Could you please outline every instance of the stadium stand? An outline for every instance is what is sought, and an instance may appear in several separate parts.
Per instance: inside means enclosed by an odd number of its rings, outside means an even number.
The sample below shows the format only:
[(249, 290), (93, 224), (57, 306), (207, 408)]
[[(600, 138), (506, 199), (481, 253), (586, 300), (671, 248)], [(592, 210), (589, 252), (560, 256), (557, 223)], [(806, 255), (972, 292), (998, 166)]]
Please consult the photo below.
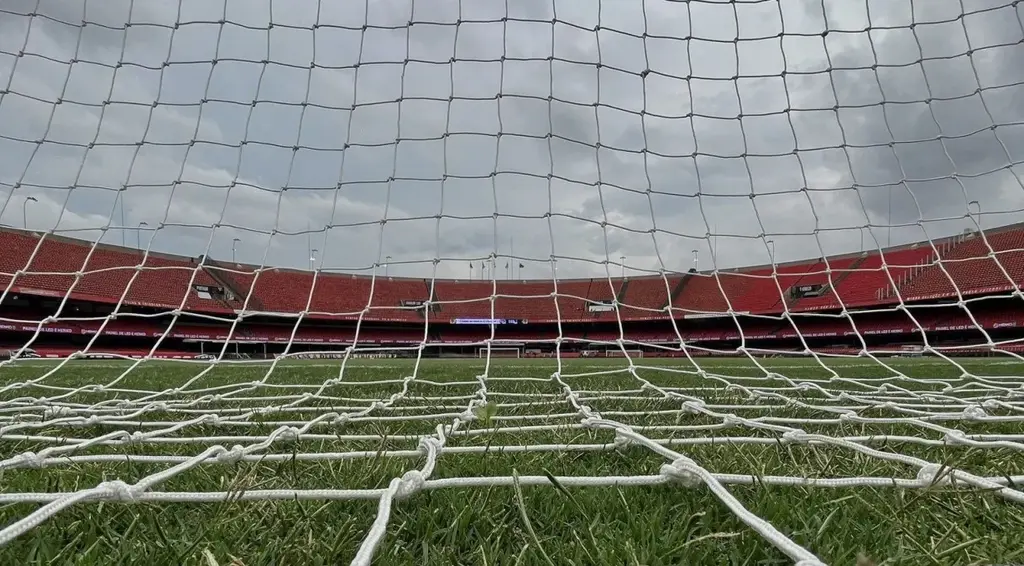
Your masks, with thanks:
[[(952, 332), (998, 332), (1017, 327), (1024, 313), (1006, 294), (1024, 280), (1024, 227), (1017, 225), (936, 241), (936, 245), (916, 245), (774, 266), (614, 279), (460, 281), (401, 278), (269, 268), (163, 254), (0, 228), (0, 244), (7, 252), (0, 259), (0, 284), (5, 288), (0, 332), (39, 332), (47, 356), (76, 349), (53, 341), (72, 336), (146, 341), (147, 346), (166, 332), (160, 355), (195, 351), (196, 344), (228, 340), (236, 350), (266, 344), (343, 347), (356, 341), (374, 344), (419, 344), (426, 335), (428, 345), (485, 345), (489, 339), (497, 343), (555, 342), (559, 334), (571, 349), (580, 339), (615, 345), (618, 338), (627, 334), (632, 344), (726, 343), (744, 338), (749, 341), (787, 341), (800, 350), (799, 336), (806, 340), (886, 336), (888, 340), (919, 340)], [(964, 298), (1003, 293), (989, 304), (975, 303), (970, 312), (957, 306), (958, 294)], [(911, 309), (872, 313), (859, 312), (902, 300)], [(509, 325), (461, 325), (462, 319), (503, 319)], [(117, 349), (130, 354), (143, 347), (129, 343)], [(797, 289), (814, 288), (815, 296), (799, 296)], [(246, 317), (232, 329), (231, 320), (243, 311)], [(105, 320), (104, 316), (119, 304), (117, 318)], [(619, 322), (630, 327), (628, 334), (620, 332)]]

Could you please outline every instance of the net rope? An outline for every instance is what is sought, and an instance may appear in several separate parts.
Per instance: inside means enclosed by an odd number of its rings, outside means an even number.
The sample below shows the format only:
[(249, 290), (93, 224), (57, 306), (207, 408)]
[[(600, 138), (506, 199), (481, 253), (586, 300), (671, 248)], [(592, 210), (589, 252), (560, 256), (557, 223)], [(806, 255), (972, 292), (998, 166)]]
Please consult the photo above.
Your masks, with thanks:
[[(226, 3), (178, 3), (173, 13), (152, 13), (129, 1), (123, 13), (89, 1), (61, 10), (39, 0), (0, 8), (0, 44), (0, 138), (14, 156), (0, 161), (0, 219), (12, 226), (20, 213), (35, 240), (26, 261), (8, 273), (0, 304), (22, 292), (27, 277), (70, 277), (51, 316), (37, 319), (2, 317), (0, 323), (29, 326), (31, 336), (13, 350), (18, 358), (60, 324), (98, 324), (87, 344), (28, 378), (13, 357), (0, 365), (0, 444), (0, 471), (132, 462), (166, 466), (149, 476), (110, 480), (76, 491), (1, 492), (0, 504), (33, 503), (40, 507), (0, 529), (2, 547), (72, 506), (93, 503), (336, 500), (377, 500), (378, 511), (351, 563), (369, 565), (388, 534), (395, 507), (424, 491), (512, 486), (705, 488), (747, 526), (799, 566), (825, 562), (736, 499), (728, 486), (747, 485), (924, 489), (937, 485), (989, 490), (1011, 503), (1024, 504), (1023, 475), (989, 476), (903, 453), (903, 445), (1021, 451), (1024, 435), (963, 431), (1024, 421), (1024, 376), (977, 374), (956, 354), (981, 348), (1008, 363), (1022, 362), (1021, 338), (993, 336), (992, 326), (974, 314), (987, 299), (958, 279), (948, 248), (964, 240), (954, 232), (971, 226), (1002, 277), (1000, 298), (1022, 299), (1016, 259), (1024, 243), (999, 247), (982, 228), (983, 216), (1014, 220), (1024, 208), (1018, 146), (1008, 128), (1024, 124), (992, 110), (997, 90), (1020, 93), (1023, 81), (994, 80), (985, 55), (1024, 46), (1024, 26), (1018, 2), (942, 3), (951, 14), (909, 3), (909, 19), (879, 14), (880, 2), (847, 2), (852, 16), (823, 0), (810, 24), (792, 1), (642, 2), (631, 8), (639, 24), (618, 23), (601, 1), (582, 10), (557, 1), (528, 9), (504, 2), (405, 3), (385, 14), (370, 2), (346, 12), (313, 1), (309, 19), (287, 15), (281, 1), (243, 15)], [(493, 323), (487, 337), (463, 344), (483, 353), (483, 369), (471, 380), (434, 380), (421, 374), (441, 309), (480, 304), (492, 320), (510, 317), (501, 300), (543, 302), (554, 311), (554, 337), (523, 340), (555, 347), (551, 375), (505, 377), (495, 368), (537, 369), (495, 361), (490, 350), (509, 347)], [(162, 485), (201, 467), (284, 461), (319, 462), (375, 459), (409, 460), (407, 471), (375, 489), (250, 489), (240, 492), (163, 490)], [(829, 447), (906, 467), (906, 475), (828, 477), (724, 473), (686, 454), (689, 447), (721, 443), (725, 433), (730, 444)], [(213, 360), (177, 360), (188, 378), (159, 389), (125, 384), (157, 357), (178, 327), (198, 323), (219, 324), (236, 338), (251, 318), (269, 314), (287, 323), (291, 331), (273, 361), (230, 359), (232, 340), (221, 340)], [(601, 452), (650, 453), (664, 460), (656, 472), (627, 475), (434, 477), (446, 459), (468, 454)], [(914, 267), (936, 269), (979, 340), (966, 345), (933, 344), (923, 310), (909, 307), (907, 266), (887, 261), (894, 229), (900, 239), (926, 242), (928, 262)], [(838, 293), (830, 313), (790, 309), (788, 275), (775, 256), (775, 240), (795, 242), (789, 253), (822, 259), (799, 273), (833, 288), (855, 273), (880, 272), (888, 280), (888, 303), (848, 305)], [(392, 283), (389, 268), (422, 275), (428, 288), (416, 344), (385, 346), (362, 338), (398, 307), (373, 300)], [(67, 383), (78, 359), (98, 351), (105, 330), (125, 321), (144, 323), (169, 317), (169, 323), (143, 355), (105, 354), (125, 361), (103, 382)], [(905, 314), (930, 365), (956, 368), (958, 378), (911, 376), (868, 339), (860, 315)], [(265, 309), (259, 305), (261, 282), (304, 246), (310, 252), (311, 284), (295, 310)], [(609, 337), (588, 340), (565, 329), (577, 315), (566, 305), (591, 302), (565, 275), (590, 275), (610, 296)], [(432, 434), (389, 434), (406, 449), (305, 451), (303, 442), (354, 443), (383, 440), (384, 434), (345, 434), (346, 425), (409, 422), (432, 426)], [(194, 290), (213, 271), (249, 278), (234, 313), (196, 312)], [(129, 308), (147, 273), (189, 273), (175, 304), (148, 315)], [(370, 275), (367, 304), (355, 310), (318, 310), (318, 289), (353, 271)], [(127, 280), (106, 316), (68, 316), (68, 307), (92, 280), (127, 273)], [(699, 247), (712, 269), (695, 274), (725, 308), (678, 304), (676, 289), (691, 247)], [(355, 322), (344, 349), (299, 349), (302, 325), (319, 316)], [(710, 312), (735, 324), (738, 346), (707, 345), (689, 335), (684, 316)], [(562, 430), (595, 431), (604, 443), (451, 444), (498, 434), (531, 435)], [(423, 223), (431, 225), (434, 257), (392, 260), (389, 235)], [(340, 356), (335, 377), (318, 382), (275, 382), (291, 358)], [(746, 313), (726, 281), (751, 278), (775, 289), (780, 313)], [(812, 346), (803, 325), (821, 321), (848, 323), (859, 346), (839, 354)], [(84, 262), (70, 271), (32, 270), (60, 237), (87, 241)], [(214, 90), (217, 70), (235, 63), (260, 69), (246, 100), (225, 98)], [(881, 260), (877, 268), (833, 267), (837, 248), (867, 234)], [(550, 292), (510, 294), (499, 273), (502, 260), (550, 279)], [(971, 82), (960, 95), (936, 91), (929, 67), (950, 61), (969, 64)], [(469, 264), (489, 273), (467, 284), (489, 286), (487, 296), (445, 300), (437, 290)], [(911, 140), (894, 127), (889, 112), (919, 102), (936, 134)], [(747, 110), (743, 81), (778, 79), (784, 107)], [(936, 106), (965, 100), (979, 104), (984, 126), (953, 132)], [(961, 140), (986, 133), (1000, 150), (977, 170), (960, 170)], [(459, 253), (446, 226), (489, 223), (490, 250)], [(113, 237), (139, 237), (135, 265), (93, 268)], [(751, 345), (750, 319), (792, 330), (795, 347)], [(933, 52), (921, 37), (929, 26), (960, 30), (965, 48), (951, 55)], [(438, 143), (436, 174), (408, 172), (402, 147)], [(582, 344), (622, 354), (615, 366), (571, 365), (565, 349)], [(472, 64), (499, 65), (499, 83), (483, 93), (458, 93)], [(458, 136), (488, 138), (495, 151), (480, 173), (466, 166)], [(619, 300), (629, 277), (656, 276), (659, 300), (636, 305)], [(279, 182), (242, 174), (255, 147), (278, 153)], [(884, 140), (852, 139), (843, 127), (861, 111), (878, 111)], [(133, 196), (159, 188), (169, 195), (161, 213), (124, 220)], [(273, 224), (253, 225), (230, 207), (236, 193), (262, 198)], [(920, 145), (953, 169), (940, 174), (911, 171), (903, 147)], [(295, 135), (268, 140), (258, 112), (266, 105), (287, 112)], [(544, 172), (507, 162), (501, 148), (518, 143), (539, 144)], [(348, 112), (341, 140), (309, 142), (322, 112)], [(428, 135), (416, 130), (417, 100), (446, 106), (443, 128)], [(797, 174), (784, 189), (757, 186), (762, 160), (777, 161)], [(541, 132), (526, 131), (503, 110), (516, 103), (543, 105)], [(455, 124), (458, 104), (490, 103), (496, 126)], [(206, 116), (228, 108), (241, 113), (237, 139), (212, 135)], [(134, 52), (132, 35), (141, 31), (164, 34), (168, 45), (156, 62)], [(879, 181), (854, 164), (869, 151), (891, 160), (899, 179)], [(870, 102), (842, 100), (841, 74), (854, 73), (881, 97)], [(792, 377), (765, 355), (804, 355), (821, 377)], [(895, 75), (921, 72), (923, 96), (906, 101), (886, 87)], [(1009, 39), (978, 39), (968, 22), (993, 17), (1013, 24)], [(599, 245), (586, 258), (566, 253), (572, 230), (600, 230)], [(648, 317), (671, 326), (669, 345), (632, 334), (631, 323)], [(324, 183), (307, 182), (308, 153), (330, 153), (337, 167)], [(230, 175), (193, 177), (205, 152), (233, 156)], [(191, 30), (205, 30), (216, 50), (209, 60), (181, 56)], [(465, 183), (493, 208), (468, 214), (447, 211)], [(242, 240), (261, 255), (253, 267), (210, 260)], [(223, 205), (198, 223), (186, 219), (199, 190), (221, 195)], [(762, 118), (788, 140), (754, 148), (744, 128)], [(437, 210), (416, 210), (404, 200), (417, 182), (437, 186)], [(380, 201), (369, 217), (352, 217), (347, 191), (371, 189)], [(542, 187), (530, 213), (521, 213), (505, 178)], [(133, 100), (119, 76), (155, 72), (158, 89)], [(521, 244), (520, 253), (499, 251), (508, 232), (546, 232), (546, 246)], [(740, 168), (740, 192), (707, 186), (724, 160)], [(904, 62), (876, 38), (882, 34), (908, 34), (917, 52)], [(173, 152), (171, 179), (153, 180), (140, 173), (155, 163), (149, 151)], [(556, 111), (586, 112), (594, 131), (562, 133)], [(106, 125), (128, 110), (142, 113), (142, 129), (111, 137)], [(848, 177), (830, 184), (819, 179), (822, 151), (847, 165)], [(913, 427), (922, 434), (845, 435), (850, 424)], [(767, 273), (731, 272), (756, 244), (770, 261)], [(349, 81), (348, 105), (325, 103), (317, 91), (329, 80)], [(451, 34), (450, 49), (439, 57), (415, 34), (424, 27)], [(711, 113), (699, 85), (736, 97), (735, 111)], [(238, 55), (231, 45), (245, 32), (265, 35), (262, 56)], [(691, 195), (650, 172), (666, 160), (687, 161), (671, 175), (693, 186)], [(408, 90), (425, 67), (448, 89), (446, 96)], [(583, 187), (597, 197), (596, 209), (565, 208), (562, 193)], [(790, 90), (803, 81), (824, 81), (829, 100), (809, 102)], [(700, 361), (707, 355), (734, 355), (750, 364), (752, 376)], [(460, 36), (479, 37), (479, 29), (500, 30), (480, 56), (463, 50)], [(204, 68), (194, 93), (177, 93), (175, 68)], [(160, 138), (163, 111), (188, 117), (179, 140)], [(595, 82), (568, 92), (557, 76), (583, 67), (594, 73)], [(412, 364), (357, 364), (356, 358), (386, 352), (410, 353)], [(341, 59), (317, 38), (335, 33), (359, 36)], [(308, 43), (308, 62), (275, 48), (287, 32)], [(640, 120), (638, 146), (624, 144), (615, 113)], [(713, 74), (692, 51), (725, 48), (727, 65)], [(369, 180), (351, 176), (353, 162), (383, 156), (385, 165)], [(824, 67), (788, 62), (803, 56), (800, 41), (819, 41)], [(666, 145), (647, 124), (660, 119), (690, 133)], [(711, 129), (736, 127), (740, 148), (733, 153), (709, 138)], [(543, 74), (544, 92), (522, 92), (518, 64)], [(374, 100), (373, 72), (399, 68), (395, 86)], [(358, 128), (356, 114), (393, 104), (393, 130), (382, 118)], [(707, 419), (705, 424), (629, 424), (654, 414)], [(629, 107), (608, 94), (617, 80), (640, 80)], [(656, 89), (687, 100), (678, 114), (652, 107)], [(871, 62), (848, 64), (842, 41), (865, 41)], [(910, 213), (880, 217), (876, 196), (892, 200), (895, 190)], [(930, 207), (922, 187), (942, 184), (951, 212)], [(769, 44), (783, 68), (755, 64), (748, 50)], [(588, 389), (576, 383), (607, 375), (622, 377), (623, 389)], [(623, 221), (623, 199), (640, 199), (646, 225)], [(187, 266), (160, 266), (161, 247), (200, 259)], [(815, 144), (804, 115), (835, 131), (837, 140)], [(644, 351), (676, 353), (686, 368), (645, 362)], [(645, 262), (614, 261), (626, 241), (648, 251)], [(374, 232), (358, 245), (369, 255), (343, 255), (347, 234)], [(218, 385), (217, 371), (242, 367), (255, 378)], [(409, 374), (369, 381), (350, 377), (364, 367)], [(323, 219), (295, 221), (295, 208), (331, 206)], [(649, 43), (673, 47), (679, 70), (669, 70)], [(730, 223), (726, 203), (748, 201), (750, 218)], [(615, 404), (636, 401), (670, 405), (658, 411), (620, 411)], [(686, 26), (672, 35), (651, 28), (668, 13)], [(640, 42), (639, 57), (625, 64), (615, 42)], [(667, 198), (681, 201), (690, 216), (659, 216)], [(568, 151), (582, 152), (594, 171), (572, 171)], [(98, 95), (74, 84), (84, 73), (100, 77)], [(93, 34), (113, 34), (117, 48), (95, 49)], [(770, 210), (784, 202), (805, 219), (780, 218)], [(203, 241), (185, 250), (172, 244), (195, 230)], [(553, 386), (554, 393), (514, 393), (504, 387)], [(124, 174), (96, 172), (116, 157), (125, 161)], [(298, 94), (276, 90), (287, 75), (297, 77)], [(105, 212), (81, 212), (83, 197), (108, 206)], [(829, 416), (776, 416), (777, 409), (800, 409)], [(616, 171), (625, 167), (642, 171), (627, 185)], [(590, 51), (563, 34), (580, 34), (594, 41)], [(76, 114), (87, 137), (66, 134)], [(759, 16), (777, 24), (773, 31), (749, 26)], [(189, 446), (190, 454), (157, 453), (172, 444)], [(393, 393), (367, 397), (356, 390), (373, 386)], [(667, 386), (675, 378), (698, 380), (698, 386)], [(508, 47), (517, 33), (536, 45)], [(844, 376), (844, 362), (870, 375)]]

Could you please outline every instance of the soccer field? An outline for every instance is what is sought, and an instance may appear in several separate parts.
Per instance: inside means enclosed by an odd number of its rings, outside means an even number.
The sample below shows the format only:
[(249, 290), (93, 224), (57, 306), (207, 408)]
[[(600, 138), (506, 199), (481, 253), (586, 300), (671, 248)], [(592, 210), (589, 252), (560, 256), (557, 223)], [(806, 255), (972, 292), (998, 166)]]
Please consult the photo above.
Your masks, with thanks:
[(761, 360), (722, 359), (676, 360), (625, 359), (549, 360), (362, 360), (332, 361), (230, 364), (107, 361), (21, 362), (0, 368), (0, 483), (0, 564), (343, 564), (373, 556), (373, 564), (784, 564), (814, 557), (827, 564), (1005, 564), (1024, 561), (1024, 449), (1024, 364), (978, 359), (922, 359), (867, 360)]

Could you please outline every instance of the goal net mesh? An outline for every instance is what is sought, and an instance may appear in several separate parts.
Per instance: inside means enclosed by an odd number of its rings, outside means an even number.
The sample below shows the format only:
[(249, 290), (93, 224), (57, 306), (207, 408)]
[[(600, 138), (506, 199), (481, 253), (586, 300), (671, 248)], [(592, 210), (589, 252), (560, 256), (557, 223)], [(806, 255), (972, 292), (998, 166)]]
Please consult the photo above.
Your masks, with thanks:
[[(912, 529), (866, 534), (850, 543), (828, 525), (857, 533), (842, 506), (867, 505), (888, 520), (902, 500), (894, 491), (949, 487), (961, 498), (905, 520), (914, 526), (953, 507), (982, 515), (1024, 502), (1022, 339), (1017, 331), (1024, 269), (1024, 183), (1024, 8), (1014, 0), (606, 1), (395, 0), (362, 2), (181, 0), (169, 2), (10, 0), (0, 6), (0, 352), (0, 554), (13, 563), (71, 540), (138, 540), (114, 550), (81, 542), (81, 552), (192, 552), (211, 563), (248, 563), (269, 552), (316, 552), (355, 564), (473, 560), (520, 553), (531, 563), (574, 561), (636, 562), (633, 544), (674, 564), (720, 560), (726, 542), (753, 561), (849, 562), (862, 550), (884, 555), (918, 544)], [(641, 530), (605, 525), (608, 545), (572, 540), (574, 518), (688, 502), (700, 492), (684, 535), (623, 543)], [(277, 526), (249, 541), (208, 542), (231, 535), (222, 514), (284, 507), (320, 500), (353, 538)], [(996, 558), (1022, 528), (1019, 509), (967, 532), (938, 524), (921, 556), (964, 563)], [(484, 532), (498, 533), (487, 512), (517, 524), (486, 545), (433, 555), (415, 533), (440, 505), (446, 526), (463, 508), (421, 492), (462, 493)], [(119, 514), (88, 533), (81, 518), (101, 502), (138, 502), (139, 526)], [(174, 504), (200, 508), (195, 531), (161, 513)], [(487, 510), (492, 487), (514, 512)], [(511, 343), (533, 360), (503, 360)], [(160, 544), (155, 522), (181, 538)], [(585, 500), (586, 488), (619, 495)]]

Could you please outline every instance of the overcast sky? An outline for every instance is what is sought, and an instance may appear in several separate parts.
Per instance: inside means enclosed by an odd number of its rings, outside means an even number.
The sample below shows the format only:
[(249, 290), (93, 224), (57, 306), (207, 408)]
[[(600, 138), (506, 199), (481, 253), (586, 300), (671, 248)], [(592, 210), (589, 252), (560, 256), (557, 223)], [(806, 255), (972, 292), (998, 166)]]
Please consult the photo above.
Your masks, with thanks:
[(625, 255), (629, 272), (688, 269), (698, 248), (702, 269), (711, 267), (710, 231), (716, 234), (719, 267), (767, 263), (772, 239), (778, 262), (854, 251), (869, 248), (949, 235), (971, 225), (968, 202), (979, 200), (985, 227), (1022, 221), (1024, 138), (1024, 8), (1009, 0), (785, 0), (667, 2), (663, 0), (485, 0), (253, 1), (5, 0), (0, 4), (0, 223), (21, 227), (23, 211), (31, 228), (119, 244), (150, 246), (153, 250), (230, 259), (235, 237), (240, 262), (305, 268), (310, 247), (318, 249), (319, 268), (366, 272), (391, 255), (390, 275), (427, 276), (452, 277), (465, 278), (472, 263), (492, 252), (522, 256), (524, 277), (551, 277), (550, 256), (559, 256), (558, 276), (601, 276)]

